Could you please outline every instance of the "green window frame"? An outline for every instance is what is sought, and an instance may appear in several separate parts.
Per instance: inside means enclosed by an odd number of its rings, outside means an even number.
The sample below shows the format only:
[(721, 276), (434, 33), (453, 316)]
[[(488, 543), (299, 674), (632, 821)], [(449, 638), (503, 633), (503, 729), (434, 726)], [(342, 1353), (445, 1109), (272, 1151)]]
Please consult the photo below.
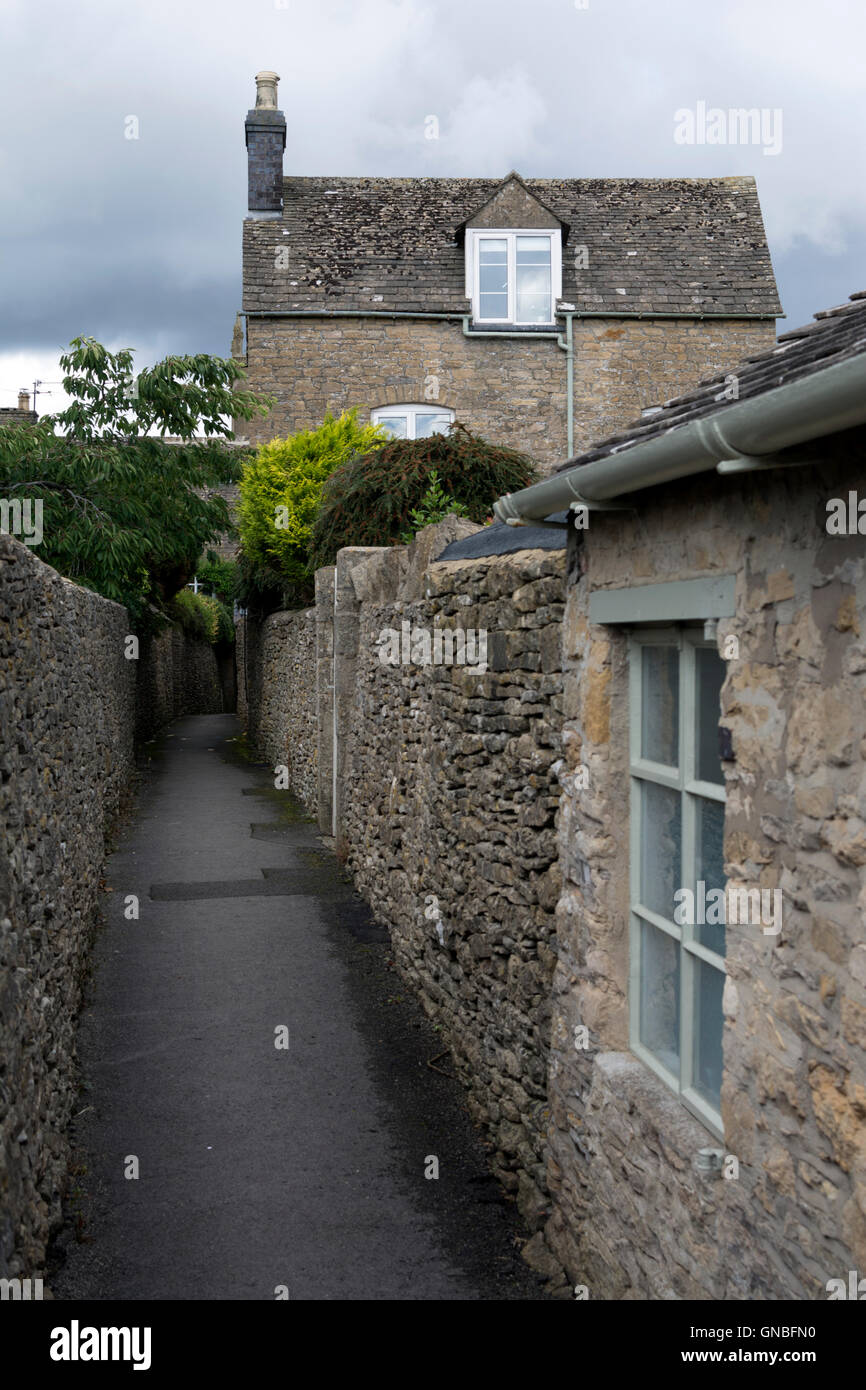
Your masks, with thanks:
[[(723, 1136), (719, 1097), (722, 1072), (722, 993), (725, 976), (725, 925), (713, 921), (719, 910), (700, 911), (702, 880), (705, 895), (712, 889), (725, 888), (723, 850), (725, 787), (718, 747), (719, 695), (725, 667), (714, 643), (703, 639), (703, 629), (633, 628), (629, 641), (630, 815), (630, 936), (629, 1009), (631, 1050), (680, 1097), (681, 1102), (719, 1138)], [(696, 910), (692, 915), (677, 910), (679, 889), (690, 890)], [(678, 924), (676, 915), (694, 918)]]

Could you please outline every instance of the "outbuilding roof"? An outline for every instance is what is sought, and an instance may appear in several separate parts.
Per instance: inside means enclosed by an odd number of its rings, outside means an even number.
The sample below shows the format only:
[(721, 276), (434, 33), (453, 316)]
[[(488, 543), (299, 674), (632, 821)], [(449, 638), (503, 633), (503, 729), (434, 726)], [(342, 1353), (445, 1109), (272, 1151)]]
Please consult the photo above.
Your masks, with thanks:
[[(400, 311), (461, 314), (467, 312), (462, 231), (502, 186), (503, 180), (460, 178), (290, 178), (284, 178), (282, 217), (271, 220), (247, 219), (244, 224), (244, 311), (253, 312)], [(565, 229), (562, 302), (582, 313), (778, 316), (781, 312), (754, 179), (747, 176), (709, 179), (524, 179), (523, 186), (561, 221)]]

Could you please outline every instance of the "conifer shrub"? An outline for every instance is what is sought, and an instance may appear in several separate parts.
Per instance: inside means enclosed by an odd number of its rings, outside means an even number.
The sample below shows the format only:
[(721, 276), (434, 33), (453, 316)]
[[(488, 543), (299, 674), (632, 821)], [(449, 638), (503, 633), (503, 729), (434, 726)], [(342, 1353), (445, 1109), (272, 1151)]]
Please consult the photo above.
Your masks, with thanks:
[[(351, 456), (333, 472), (322, 489), (320, 505), (313, 529), (310, 551), (314, 568), (333, 563), (339, 549), (346, 546), (383, 546), (396, 543), (417, 529), (412, 513), (422, 514), (431, 500), (431, 484), (435, 485), (438, 498), (461, 505), (462, 514), (481, 525), (489, 519), (493, 503), (500, 495), (529, 486), (537, 477), (532, 462), (524, 453), (486, 441), (456, 422), (447, 433), (416, 440), (391, 440), (373, 453)], [(427, 509), (441, 512), (441, 505)]]

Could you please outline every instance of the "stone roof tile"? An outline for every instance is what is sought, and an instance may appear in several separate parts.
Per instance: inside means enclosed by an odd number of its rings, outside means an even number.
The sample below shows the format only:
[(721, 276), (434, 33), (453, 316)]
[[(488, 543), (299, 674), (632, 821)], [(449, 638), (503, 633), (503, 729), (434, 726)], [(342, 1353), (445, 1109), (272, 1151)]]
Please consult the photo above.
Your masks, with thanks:
[[(244, 309), (248, 312), (355, 310), (405, 311), (408, 285), (413, 286), (412, 304), (429, 313), (466, 313), (462, 227), (497, 192), (501, 179), (285, 178), (282, 218), (244, 223)], [(563, 254), (563, 301), (586, 313), (781, 314), (754, 178), (733, 177), (713, 179), (526, 179), (525, 187), (570, 228)], [(587, 247), (588, 267), (577, 269), (577, 247)]]

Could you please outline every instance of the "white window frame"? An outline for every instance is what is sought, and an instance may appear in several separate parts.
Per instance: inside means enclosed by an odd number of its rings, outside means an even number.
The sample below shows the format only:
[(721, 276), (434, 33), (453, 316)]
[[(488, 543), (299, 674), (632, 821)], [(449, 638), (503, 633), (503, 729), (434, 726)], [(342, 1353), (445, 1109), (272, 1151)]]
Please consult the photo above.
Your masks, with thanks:
[[(629, 641), (630, 815), (630, 859), (629, 1018), (630, 1048), (680, 1099), (684, 1106), (719, 1139), (724, 1138), (721, 1116), (693, 1086), (694, 1038), (694, 995), (698, 960), (726, 974), (725, 960), (696, 939), (694, 925), (677, 925), (640, 903), (642, 804), (639, 784), (650, 781), (680, 793), (681, 817), (680, 886), (695, 892), (694, 874), (697, 797), (726, 802), (725, 786), (696, 779), (695, 772), (695, 742), (696, 650), (701, 647), (716, 649), (715, 643), (702, 639), (701, 629), (633, 628)], [(679, 942), (680, 1001), (679, 1075), (675, 1075), (640, 1041), (641, 923), (645, 921)], [(678, 765), (676, 769), (641, 758), (642, 700), (642, 660), (644, 646), (675, 646), (679, 652), (679, 724)]]
[[(455, 413), (453, 409), (438, 405), (434, 402), (420, 403), (401, 403), (390, 406), (381, 406), (371, 410), (371, 423), (376, 424), (380, 423), (380, 417), (404, 416), (407, 420), (407, 432), (404, 438), (413, 440), (417, 437), (415, 431), (415, 418), (417, 414), (436, 414), (447, 415), (452, 425), (455, 419)], [(411, 433), (408, 431), (411, 423)]]
[[(562, 254), (560, 230), (547, 228), (512, 228), (506, 229), (480, 228), (467, 230), (465, 247), (466, 297), (472, 301), (472, 320), (479, 324), (511, 324), (528, 328), (556, 325), (556, 304), (562, 297)], [(516, 239), (521, 236), (548, 237), (551, 243), (551, 277), (550, 318), (542, 325), (532, 321), (521, 321), (516, 319)], [(507, 245), (508, 315), (502, 319), (481, 318), (479, 294), (480, 278), (479, 266), (480, 244), (482, 239), (506, 239)]]

